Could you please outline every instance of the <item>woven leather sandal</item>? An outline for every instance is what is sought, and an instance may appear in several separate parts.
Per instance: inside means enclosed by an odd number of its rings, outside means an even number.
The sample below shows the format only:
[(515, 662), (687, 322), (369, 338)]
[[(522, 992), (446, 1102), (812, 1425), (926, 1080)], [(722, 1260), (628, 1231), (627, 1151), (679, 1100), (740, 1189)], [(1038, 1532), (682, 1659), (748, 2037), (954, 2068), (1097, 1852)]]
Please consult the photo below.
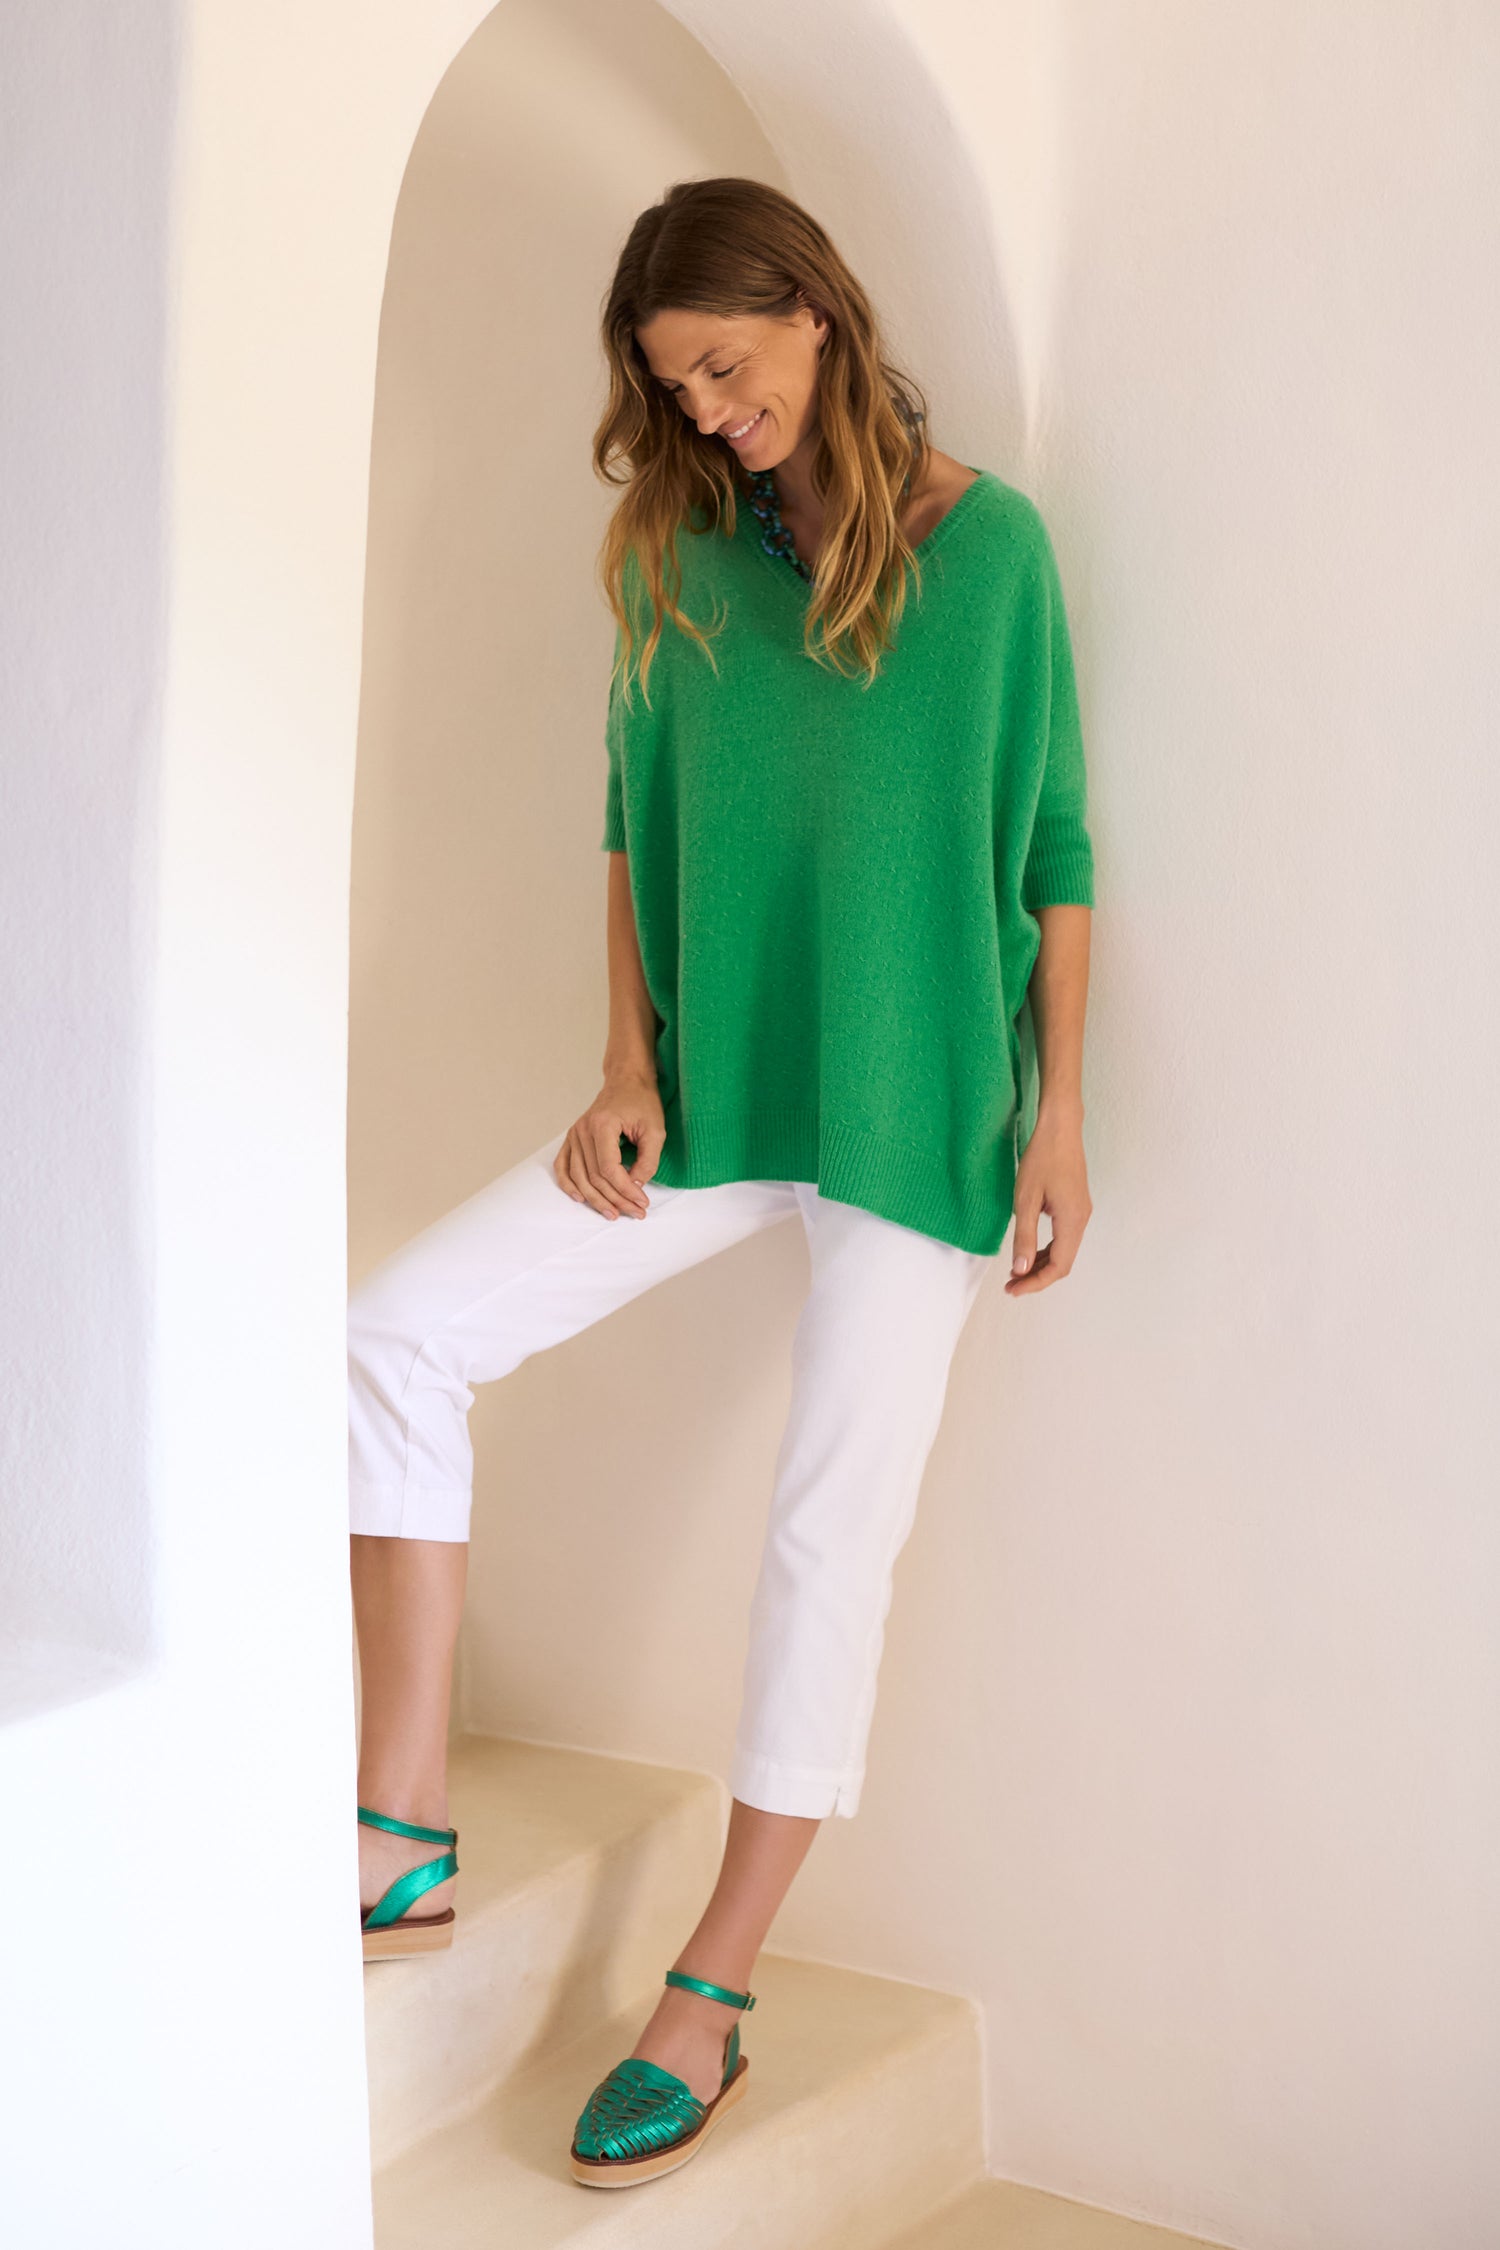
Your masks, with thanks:
[(439, 1830), (404, 1822), (361, 1806), (357, 1808), (359, 1823), (407, 1839), (447, 1846), (443, 1854), (397, 1878), (370, 1909), (362, 1911), (363, 1956), (366, 1961), (415, 1955), (451, 1947), (456, 1911), (450, 1907), (440, 1914), (414, 1918), (405, 1911), (426, 1892), (458, 1873), (456, 1829)]
[[(573, 2176), (585, 2184), (609, 2187), (631, 2186), (679, 2168), (697, 2154), (711, 2129), (744, 2092), (749, 2061), (740, 2051), (740, 2025), (734, 2024), (727, 2035), (721, 2089), (707, 2105), (696, 2096), (682, 2079), (644, 2058), (632, 2057), (620, 2062), (594, 2090), (578, 2120), (570, 2153)], [(736, 1991), (669, 1969), (664, 1981), (748, 2011), (755, 2006), (755, 1995)]]

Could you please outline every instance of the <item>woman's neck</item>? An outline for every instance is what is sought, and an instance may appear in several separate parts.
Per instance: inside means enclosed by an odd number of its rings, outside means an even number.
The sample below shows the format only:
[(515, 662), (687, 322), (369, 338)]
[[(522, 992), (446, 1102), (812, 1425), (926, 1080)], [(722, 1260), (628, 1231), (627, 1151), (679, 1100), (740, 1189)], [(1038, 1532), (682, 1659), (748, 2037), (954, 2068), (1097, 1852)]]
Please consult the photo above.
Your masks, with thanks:
[[(802, 559), (811, 564), (821, 543), (825, 511), (824, 503), (813, 487), (811, 466), (817, 439), (813, 434), (772, 471), (780, 517)], [(961, 464), (927, 448), (920, 486), (907, 492), (901, 506), (901, 524), (910, 544), (916, 545), (950, 507), (961, 489), (972, 479), (969, 471)]]

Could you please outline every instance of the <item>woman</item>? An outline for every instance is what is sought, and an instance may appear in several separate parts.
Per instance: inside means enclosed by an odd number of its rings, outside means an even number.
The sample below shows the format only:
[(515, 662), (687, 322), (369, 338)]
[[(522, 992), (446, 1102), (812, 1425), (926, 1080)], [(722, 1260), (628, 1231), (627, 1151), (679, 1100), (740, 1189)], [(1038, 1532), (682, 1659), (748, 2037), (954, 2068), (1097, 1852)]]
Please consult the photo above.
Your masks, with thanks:
[(677, 185), (633, 226), (603, 318), (612, 394), (595, 442), (596, 467), (625, 488), (600, 560), (617, 630), (606, 727), (609, 1025), (599, 1093), (569, 1127), (393, 1254), (356, 1290), (350, 1306), (352, 1566), (364, 1696), (360, 1768), (362, 1919), (369, 1956), (447, 1944), (455, 1916), (444, 1763), (452, 1659), (463, 1594), (472, 1464), (466, 1421), (473, 1390), (662, 1280), (765, 1226), (800, 1216), (811, 1254), (729, 1774), (731, 1813), (720, 1879), (632, 2053), (587, 2098), (569, 2155), (575, 2177), (595, 2185), (633, 2185), (686, 2162), (745, 2086), (739, 2028), (760, 1946), (823, 1817), (857, 1811), (894, 1561), (909, 1530), (958, 1335), (1015, 1212), (1011, 1295), (1035, 1293), (1070, 1271), (1089, 1213), (1080, 1086), (1093, 872), (1072, 664), (1055, 558), (1036, 508), (1014, 488), (927, 445), (915, 389), (887, 363), (867, 297), (816, 220), (772, 187), (726, 178)]

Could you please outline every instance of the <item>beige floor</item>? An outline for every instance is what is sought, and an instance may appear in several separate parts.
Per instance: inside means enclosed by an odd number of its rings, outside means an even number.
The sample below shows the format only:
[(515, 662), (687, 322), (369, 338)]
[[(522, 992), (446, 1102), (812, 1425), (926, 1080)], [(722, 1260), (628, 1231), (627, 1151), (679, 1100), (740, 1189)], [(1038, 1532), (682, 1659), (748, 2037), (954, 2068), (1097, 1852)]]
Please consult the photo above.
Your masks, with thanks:
[(985, 2181), (971, 2188), (889, 2246), (889, 2250), (1224, 2250), (1224, 2246), (1143, 2224), (1035, 2190), (997, 2181)]

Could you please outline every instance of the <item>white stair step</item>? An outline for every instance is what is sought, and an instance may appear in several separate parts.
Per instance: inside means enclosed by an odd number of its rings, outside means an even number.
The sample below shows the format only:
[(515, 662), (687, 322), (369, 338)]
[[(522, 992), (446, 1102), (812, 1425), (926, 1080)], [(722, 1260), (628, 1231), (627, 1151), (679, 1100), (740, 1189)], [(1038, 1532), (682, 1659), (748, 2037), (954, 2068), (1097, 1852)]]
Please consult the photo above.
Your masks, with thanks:
[(681, 2170), (626, 2190), (590, 2188), (572, 2179), (566, 2156), (576, 2118), (593, 2086), (632, 2048), (660, 1990), (663, 1963), (641, 1985), (637, 1999), (554, 2055), (530, 2062), (469, 2117), (429, 2137), (375, 2177), (376, 2250), (550, 2250), (585, 2243), (598, 2250), (717, 2250), (868, 2250), (949, 2197), (982, 2168), (981, 2078), (978, 2013), (964, 1998), (765, 1953), (756, 1969), (757, 2009), (742, 2021), (750, 2078), (745, 2096)]
[(446, 1953), (367, 1964), (364, 1979), (373, 2162), (387, 2164), (427, 2133), (465, 2112), (523, 2063), (555, 2051), (660, 1979), (701, 1913), (717, 1874), (728, 1807), (727, 1793), (716, 1777), (505, 1740), (468, 1736), (455, 1746), (450, 1769), (450, 1818), (459, 1831), (456, 1940)]
[(1223, 2250), (1221, 2246), (1124, 2217), (1032, 2188), (991, 2179), (978, 2182), (883, 2246), (885, 2250)]

